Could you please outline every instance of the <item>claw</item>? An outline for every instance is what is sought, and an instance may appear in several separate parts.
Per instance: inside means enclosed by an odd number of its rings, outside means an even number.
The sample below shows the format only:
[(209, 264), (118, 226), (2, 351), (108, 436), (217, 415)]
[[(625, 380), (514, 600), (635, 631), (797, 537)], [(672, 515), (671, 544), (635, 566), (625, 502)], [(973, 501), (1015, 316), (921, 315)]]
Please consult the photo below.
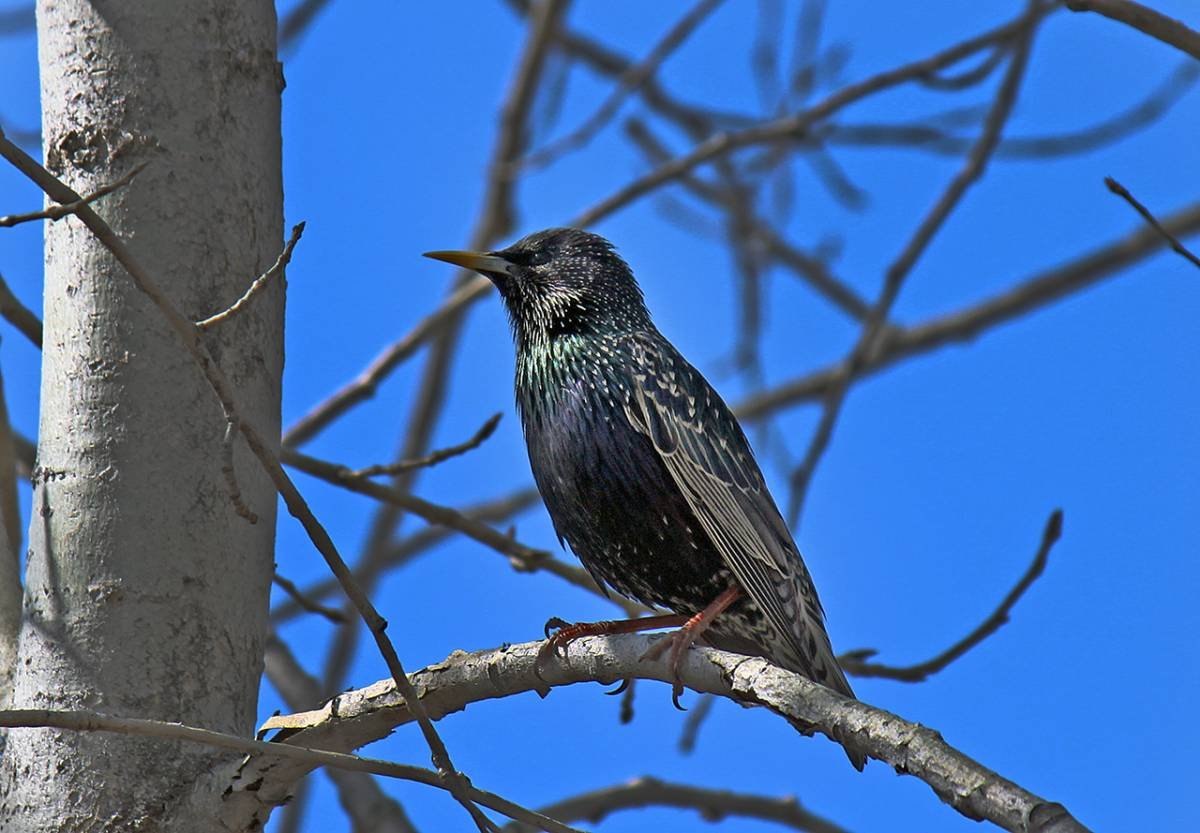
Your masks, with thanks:
[(545, 638), (550, 639), (552, 635), (551, 631), (557, 631), (569, 626), (569, 623), (559, 617), (553, 616), (546, 621), (544, 628)]
[(683, 694), (683, 686), (677, 682), (673, 685), (672, 694), (672, 702), (675, 708), (681, 711), (687, 711), (687, 708), (682, 706), (679, 701), (680, 696)]
[(631, 678), (626, 678), (621, 681), (617, 687), (604, 693), (609, 696), (615, 696), (621, 694), (627, 690), (631, 683)]

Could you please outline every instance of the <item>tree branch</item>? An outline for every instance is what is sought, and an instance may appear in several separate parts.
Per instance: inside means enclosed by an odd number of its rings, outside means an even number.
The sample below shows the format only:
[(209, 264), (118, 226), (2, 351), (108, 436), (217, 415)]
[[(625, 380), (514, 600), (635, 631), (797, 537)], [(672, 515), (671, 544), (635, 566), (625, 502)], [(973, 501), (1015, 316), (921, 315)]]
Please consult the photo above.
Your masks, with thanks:
[(27, 222), (43, 220), (56, 221), (70, 215), (77, 214), (79, 210), (90, 205), (97, 200), (129, 184), (149, 164), (144, 162), (135, 166), (117, 180), (101, 187), (86, 196), (76, 198), (68, 202), (55, 201), (59, 203), (41, 210), (24, 214), (0, 216), (0, 227), (10, 227)]
[(647, 612), (647, 608), (618, 596), (606, 594), (586, 571), (555, 558), (550, 552), (529, 547), (498, 531), (451, 508), (437, 505), (395, 488), (355, 476), (353, 470), (285, 448), (280, 455), (285, 464), (325, 481), (374, 498), (416, 515), (431, 523), (454, 529), (508, 557), (513, 567), (522, 573), (543, 570), (557, 576), (571, 584), (608, 599), (632, 617)]
[[(867, 704), (841, 696), (801, 676), (777, 668), (764, 660), (698, 647), (688, 652), (679, 668), (683, 683), (693, 690), (715, 694), (743, 704), (759, 704), (780, 715), (802, 734), (820, 733), (923, 781), (944, 801), (969, 818), (990, 821), (1006, 830), (1027, 833), (1083, 833), (1087, 830), (1060, 805), (1042, 799), (951, 747), (938, 733)], [(672, 673), (666, 662), (643, 662), (641, 658), (658, 637), (630, 635), (613, 637), (587, 637), (571, 643), (566, 657), (546, 657), (540, 679), (535, 668), (542, 642), (532, 642), (469, 654), (460, 652), (413, 675), (413, 681), (429, 714), (439, 718), (481, 701), (530, 692), (547, 693), (552, 687), (583, 682), (609, 684), (630, 678), (670, 681)], [(339, 695), (318, 711), (270, 718), (262, 730), (281, 729), (281, 741), (317, 748), (352, 749), (383, 737), (410, 720), (404, 702), (387, 679), (371, 686)], [(242, 779), (259, 785), (256, 795), (244, 795), (239, 802), (280, 795), (312, 766), (296, 761), (268, 767), (251, 760), (244, 769)]]
[(196, 326), (203, 331), (233, 317), (246, 307), (255, 295), (262, 291), (274, 277), (282, 275), (292, 256), (293, 251), (300, 239), (305, 228), (305, 223), (301, 222), (294, 226), (289, 239), (275, 262), (268, 270), (253, 281), (242, 296), (228, 308), (212, 316), (196, 322)]
[(1200, 34), (1189, 28), (1180, 21), (1166, 16), (1155, 10), (1130, 0), (1067, 0), (1066, 4), (1069, 9), (1076, 12), (1094, 12), (1132, 27), (1147, 35), (1182, 51), (1200, 61)]
[[(280, 744), (242, 738), (231, 734), (175, 723), (139, 718), (117, 717), (81, 710), (12, 709), (0, 711), (0, 726), (7, 728), (54, 728), (73, 731), (96, 731), (190, 742), (252, 755), (259, 764), (268, 764), (281, 758), (294, 766), (304, 766), (310, 770), (318, 766), (328, 766), (352, 772), (370, 773), (420, 783), (454, 793), (450, 775), (414, 766), (291, 744)], [(575, 829), (468, 784), (464, 791), (470, 799), (510, 817), (531, 823), (535, 828), (556, 833), (581, 833)], [(223, 820), (228, 830), (249, 829), (229, 823), (228, 814)]]
[[(859, 380), (915, 355), (935, 350), (950, 344), (974, 339), (993, 327), (1015, 319), (1111, 277), (1162, 249), (1161, 236), (1152, 229), (1140, 228), (1101, 248), (1095, 249), (1067, 263), (1036, 275), (993, 297), (955, 312), (933, 317), (920, 324), (904, 328), (894, 328), (883, 335), (853, 378)], [(841, 362), (745, 398), (734, 410), (742, 420), (759, 420), (780, 409), (823, 397), (841, 373)], [(1174, 214), (1162, 221), (1163, 228), (1176, 237), (1200, 232), (1200, 207), (1199, 203)]]
[[(848, 833), (845, 829), (805, 809), (796, 797), (777, 798), (663, 781), (649, 776), (642, 776), (623, 784), (588, 792), (545, 806), (539, 810), (542, 814), (566, 822), (581, 820), (597, 823), (616, 811), (654, 806), (663, 806), (696, 810), (704, 821), (719, 822), (730, 817), (744, 817), (773, 822), (787, 828), (808, 833)], [(526, 833), (534, 828), (514, 821), (503, 829), (504, 833)]]
[(502, 413), (498, 412), (488, 419), (467, 441), (435, 451), (417, 458), (399, 461), (391, 464), (371, 466), (351, 472), (351, 477), (366, 478), (382, 475), (394, 475), (413, 469), (431, 467), (447, 460), (464, 454), (478, 447), (492, 435), (502, 417)]
[(1146, 221), (1154, 229), (1158, 232), (1174, 251), (1196, 266), (1200, 268), (1200, 259), (1185, 247), (1178, 239), (1165, 229), (1149, 210), (1140, 202), (1121, 184), (1112, 177), (1106, 177), (1104, 181), (1108, 189), (1113, 193), (1119, 196), (1132, 206)]

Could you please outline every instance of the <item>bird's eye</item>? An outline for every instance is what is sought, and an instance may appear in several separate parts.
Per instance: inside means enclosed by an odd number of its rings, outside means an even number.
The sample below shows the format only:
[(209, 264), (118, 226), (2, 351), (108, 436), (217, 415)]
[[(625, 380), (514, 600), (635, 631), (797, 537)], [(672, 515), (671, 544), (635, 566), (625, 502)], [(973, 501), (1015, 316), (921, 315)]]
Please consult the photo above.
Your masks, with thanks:
[(539, 266), (548, 263), (552, 258), (553, 253), (548, 249), (540, 249), (533, 252), (529, 258), (529, 265), (534, 266)]

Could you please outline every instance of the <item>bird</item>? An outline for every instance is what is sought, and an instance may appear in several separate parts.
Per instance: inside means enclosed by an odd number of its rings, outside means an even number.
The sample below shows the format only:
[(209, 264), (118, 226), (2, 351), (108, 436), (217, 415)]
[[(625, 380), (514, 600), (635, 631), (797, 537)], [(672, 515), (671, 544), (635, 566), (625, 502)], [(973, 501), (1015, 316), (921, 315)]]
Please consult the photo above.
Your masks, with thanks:
[[(816, 589), (791, 533), (767, 487), (744, 431), (722, 397), (654, 325), (635, 275), (608, 239), (577, 228), (551, 228), (531, 234), (497, 251), (432, 251), (424, 255), (480, 273), (496, 287), (508, 315), (516, 351), (515, 392), (532, 473), (561, 545), (565, 542), (605, 592), (611, 590), (667, 614), (614, 622), (568, 624), (552, 618), (546, 628), (559, 627), (542, 650), (560, 650), (576, 637), (678, 626), (670, 638), (658, 642), (644, 658), (653, 660), (670, 650), (676, 706), (682, 690), (678, 670), (683, 654), (699, 639), (721, 649), (762, 657), (851, 699), (855, 696), (833, 651)], [(847, 748), (852, 763), (861, 771), (866, 757)]]

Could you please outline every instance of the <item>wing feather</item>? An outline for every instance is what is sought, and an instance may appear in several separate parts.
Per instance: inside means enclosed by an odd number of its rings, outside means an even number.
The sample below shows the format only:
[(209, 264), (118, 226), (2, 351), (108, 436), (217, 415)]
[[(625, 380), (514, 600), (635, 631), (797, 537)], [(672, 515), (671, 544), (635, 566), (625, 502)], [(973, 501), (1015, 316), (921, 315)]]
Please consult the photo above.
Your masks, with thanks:
[(744, 591), (783, 640), (791, 665), (829, 686), (850, 695), (850, 689), (834, 657), (823, 624), (824, 615), (811, 580), (788, 529), (766, 486), (748, 443), (732, 414), (700, 374), (671, 349), (663, 350), (659, 344), (655, 349), (638, 348), (631, 394), (625, 413), (636, 430), (648, 436), (701, 526)]

